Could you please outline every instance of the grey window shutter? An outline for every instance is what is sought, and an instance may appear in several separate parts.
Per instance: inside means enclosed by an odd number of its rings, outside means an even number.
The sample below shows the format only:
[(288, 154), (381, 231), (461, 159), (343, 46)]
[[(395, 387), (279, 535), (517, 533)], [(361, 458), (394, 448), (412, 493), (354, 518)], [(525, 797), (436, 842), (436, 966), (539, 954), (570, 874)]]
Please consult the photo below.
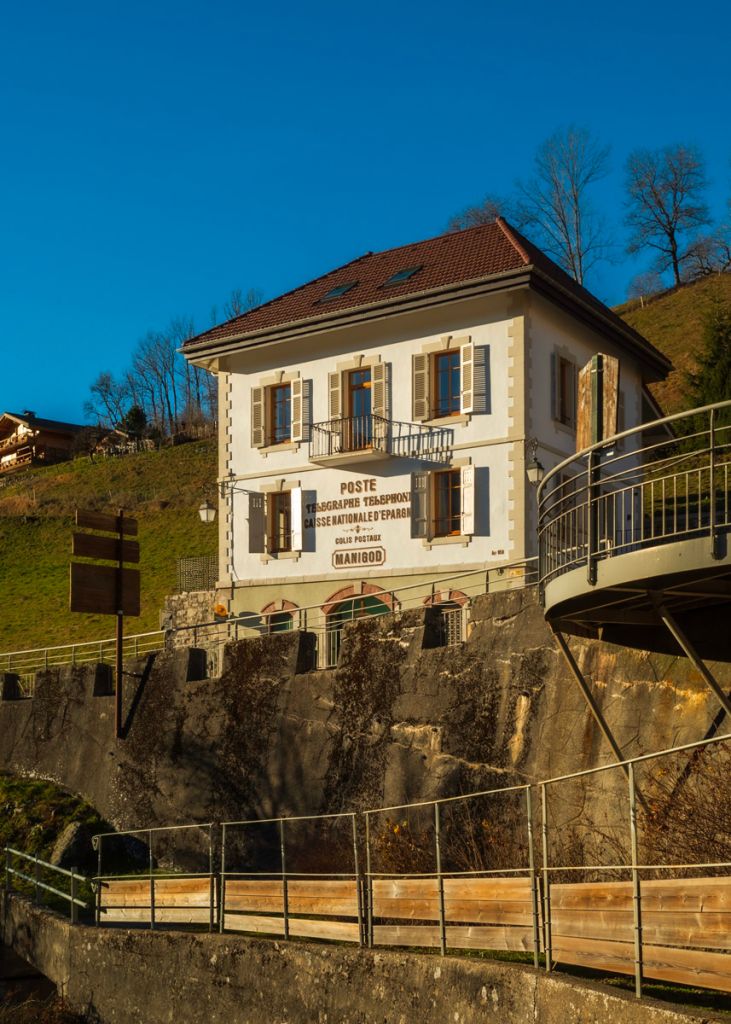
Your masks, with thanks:
[(266, 525), (266, 494), (249, 494), (249, 553), (264, 553), (266, 549), (265, 545)]
[(372, 365), (371, 369), (372, 389), (372, 409), (373, 415), (385, 419), (390, 419), (390, 414), (388, 397), (388, 389), (390, 364), (381, 362)]
[(265, 443), (265, 389), (262, 387), (254, 387), (251, 391), (251, 441), (252, 447), (263, 447)]
[(568, 400), (568, 406), (569, 424), (572, 428), (576, 428), (577, 394), (578, 389), (577, 376), (577, 366), (573, 363), (569, 363), (568, 382), (569, 391)]
[(422, 472), (412, 473), (411, 480), (411, 538), (429, 538), (430, 532), (429, 489), (430, 474)]
[(460, 411), (464, 413), (472, 413), (474, 409), (474, 346), (470, 337), (465, 339), (457, 339), (460, 346), (460, 368), (461, 378)]
[(419, 353), (412, 356), (412, 387), (413, 409), (413, 419), (417, 422), (426, 420), (430, 418), (430, 383), (429, 379), (430, 359), (428, 353)]
[(557, 352), (552, 352), (550, 359), (550, 374), (551, 396), (551, 415), (554, 420), (560, 419), (560, 405), (558, 387), (559, 389), (558, 357)]
[(299, 442), (303, 440), (304, 403), (303, 398), (303, 382), (301, 376), (297, 376), (290, 384), (291, 390), (290, 394), (291, 406), (291, 440), (294, 442)]

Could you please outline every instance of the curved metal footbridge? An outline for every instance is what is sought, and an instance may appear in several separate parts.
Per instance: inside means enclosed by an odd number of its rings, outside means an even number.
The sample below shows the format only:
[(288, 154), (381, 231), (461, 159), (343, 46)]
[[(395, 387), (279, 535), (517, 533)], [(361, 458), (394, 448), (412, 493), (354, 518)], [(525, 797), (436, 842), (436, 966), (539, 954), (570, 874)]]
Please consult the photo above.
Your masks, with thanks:
[(687, 656), (715, 695), (726, 714), (731, 715), (731, 701), (716, 680), (706, 660), (731, 660), (731, 400), (668, 416), (615, 435), (576, 453), (549, 471), (539, 486), (539, 579), (546, 620), (552, 628), (573, 673), (617, 756), (622, 757), (567, 645), (566, 634), (600, 639), (631, 647)]

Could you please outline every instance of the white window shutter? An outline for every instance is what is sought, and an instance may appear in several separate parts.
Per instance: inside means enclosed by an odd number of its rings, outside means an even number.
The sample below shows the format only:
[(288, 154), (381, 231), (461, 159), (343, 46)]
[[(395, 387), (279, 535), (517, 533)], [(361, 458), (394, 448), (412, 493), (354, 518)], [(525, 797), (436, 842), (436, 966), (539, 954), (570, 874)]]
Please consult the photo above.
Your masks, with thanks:
[(475, 528), (475, 470), (473, 465), (461, 467), (460, 471), (462, 520), (462, 526), (461, 531), (463, 535), (470, 535), (474, 534)]
[(303, 380), (299, 374), (291, 383), (290, 402), (291, 400), (291, 439), (294, 443), (303, 441), (304, 419)]
[(460, 348), (460, 362), (461, 384), (460, 407), (461, 413), (472, 413), (474, 409), (474, 345), (470, 337), (461, 341)]
[(429, 473), (420, 472), (411, 474), (411, 538), (429, 538), (430, 530), (429, 487), (431, 478)]
[(292, 534), (291, 541), (291, 550), (301, 552), (303, 548), (303, 495), (302, 488), (297, 487), (290, 490), (290, 509)]
[(342, 415), (341, 382), (341, 372), (328, 373), (329, 416), (329, 420), (334, 420), (339, 419)]
[(390, 418), (388, 404), (388, 391), (390, 364), (383, 362), (379, 362), (372, 365), (371, 370), (372, 392), (372, 411), (373, 415), (387, 420)]
[(264, 553), (266, 549), (266, 494), (249, 494), (249, 514), (248, 518), (249, 532), (249, 553)]
[(429, 379), (430, 359), (428, 353), (419, 353), (412, 356), (412, 385), (413, 407), (413, 419), (417, 422), (426, 420), (430, 418), (430, 383)]
[(263, 447), (265, 443), (265, 389), (262, 387), (255, 387), (251, 389), (251, 441), (252, 447)]

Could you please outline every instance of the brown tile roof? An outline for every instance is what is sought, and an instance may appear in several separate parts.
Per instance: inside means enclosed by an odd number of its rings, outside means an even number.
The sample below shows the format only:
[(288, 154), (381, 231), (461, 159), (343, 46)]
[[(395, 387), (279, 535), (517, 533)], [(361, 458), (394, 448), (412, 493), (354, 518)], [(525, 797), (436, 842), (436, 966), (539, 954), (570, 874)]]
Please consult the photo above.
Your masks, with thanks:
[[(575, 282), (549, 258), (503, 219), (499, 218), (493, 222), (376, 253), (370, 252), (187, 341), (184, 350), (219, 343), (339, 313), (356, 313), (359, 308), (398, 300), (447, 287), (534, 268), (565, 292), (611, 322), (626, 336), (634, 336), (651, 358), (666, 362), (663, 356), (602, 303)], [(416, 266), (421, 268), (404, 282), (388, 286), (384, 283), (394, 274)], [(326, 301), (322, 298), (331, 290), (347, 284), (355, 284), (340, 296)]]

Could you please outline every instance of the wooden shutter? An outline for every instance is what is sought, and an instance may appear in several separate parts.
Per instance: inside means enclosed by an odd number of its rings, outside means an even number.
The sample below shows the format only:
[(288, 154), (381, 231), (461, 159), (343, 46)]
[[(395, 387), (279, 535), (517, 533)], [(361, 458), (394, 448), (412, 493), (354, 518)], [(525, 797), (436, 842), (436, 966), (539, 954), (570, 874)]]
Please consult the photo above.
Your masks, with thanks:
[(577, 428), (576, 450), (579, 451), (593, 444), (592, 429), (592, 384), (593, 358), (578, 373), (578, 405)]
[(430, 419), (430, 356), (426, 353), (413, 354), (412, 361), (412, 387), (413, 419), (417, 422)]
[(291, 550), (299, 552), (303, 550), (303, 501), (302, 488), (297, 487), (290, 490), (290, 505), (291, 527), (292, 532), (291, 541)]
[(617, 358), (606, 355), (602, 355), (603, 405), (603, 440), (613, 435), (623, 428), (618, 427), (619, 362)]
[(299, 375), (290, 383), (291, 391), (290, 395), (291, 407), (291, 440), (294, 442), (299, 442), (303, 440), (304, 403), (303, 396), (303, 380)]
[(411, 538), (429, 538), (430, 532), (429, 486), (431, 478), (429, 473), (413, 473), (411, 477)]
[(249, 494), (249, 553), (264, 553), (266, 549), (266, 494)]
[(474, 409), (474, 345), (470, 337), (461, 341), (460, 348), (460, 364), (461, 382), (460, 409), (461, 413), (472, 413)]
[(567, 378), (568, 394), (567, 398), (568, 402), (567, 406), (568, 412), (568, 425), (574, 429), (576, 425), (577, 391), (577, 369), (575, 364), (569, 361)]
[(475, 528), (475, 470), (473, 465), (461, 467), (460, 471), (462, 522), (461, 531), (463, 535), (470, 535), (474, 534)]
[(381, 362), (372, 365), (371, 369), (372, 397), (372, 411), (373, 415), (387, 420), (390, 418), (389, 399), (388, 391), (390, 364)]
[(342, 415), (341, 380), (342, 376), (340, 372), (328, 373), (329, 414), (329, 419), (334, 420), (339, 419)]
[(262, 387), (255, 387), (251, 389), (251, 441), (252, 447), (263, 447), (265, 444), (265, 389)]

